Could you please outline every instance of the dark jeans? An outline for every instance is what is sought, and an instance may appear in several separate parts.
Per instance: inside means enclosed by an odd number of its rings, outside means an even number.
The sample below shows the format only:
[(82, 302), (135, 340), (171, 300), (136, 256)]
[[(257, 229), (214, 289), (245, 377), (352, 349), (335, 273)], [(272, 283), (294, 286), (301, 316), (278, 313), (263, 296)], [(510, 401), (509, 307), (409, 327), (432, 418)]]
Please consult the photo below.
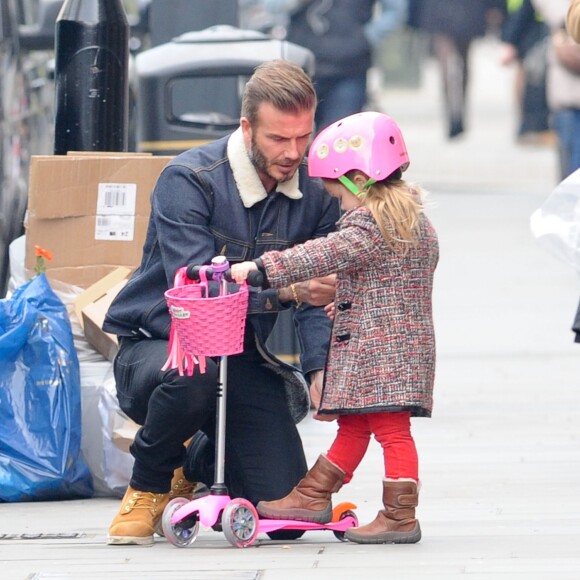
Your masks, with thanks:
[(467, 107), (467, 91), (469, 80), (469, 61), (471, 42), (470, 38), (455, 37), (448, 34), (436, 33), (433, 38), (433, 50), (438, 61), (441, 75), (445, 110), (445, 119), (448, 125), (448, 137), (453, 138), (464, 133), (465, 119)]
[[(160, 371), (167, 357), (168, 341), (123, 339), (114, 366), (118, 397), (121, 409), (141, 426), (131, 447), (131, 452), (135, 459), (131, 484), (136, 489), (163, 493), (168, 491), (173, 471), (183, 465), (188, 478), (212, 485), (215, 424), (215, 401), (218, 367), (213, 359), (207, 359), (207, 372), (201, 375), (196, 367), (193, 377), (179, 375), (176, 370)], [(287, 406), (282, 378), (265, 364), (257, 352), (228, 357), (228, 366), (225, 477), (231, 497), (243, 497), (253, 502), (278, 498), (286, 495), (303, 476), (307, 469), (302, 443)], [(198, 436), (186, 450), (183, 444), (201, 428), (207, 437)]]
[(580, 167), (580, 109), (569, 108), (556, 111), (553, 114), (553, 125), (558, 137), (559, 145), (560, 177), (563, 180)]
[(342, 118), (362, 111), (367, 101), (367, 71), (355, 75), (316, 79), (315, 85), (319, 103), (316, 112), (316, 128), (318, 132), (329, 125)]

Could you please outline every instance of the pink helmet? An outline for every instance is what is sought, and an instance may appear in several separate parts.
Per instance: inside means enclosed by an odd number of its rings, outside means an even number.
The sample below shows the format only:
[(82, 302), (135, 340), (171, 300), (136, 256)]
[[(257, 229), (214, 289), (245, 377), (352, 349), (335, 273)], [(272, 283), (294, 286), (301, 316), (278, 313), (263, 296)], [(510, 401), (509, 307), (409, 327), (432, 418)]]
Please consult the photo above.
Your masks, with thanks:
[(338, 179), (353, 169), (359, 170), (368, 176), (371, 182), (382, 181), (398, 169), (405, 171), (409, 165), (409, 159), (401, 131), (393, 119), (384, 114), (376, 112), (362, 112), (347, 117), (334, 123), (321, 131), (311, 145), (308, 157), (309, 175), (315, 177)]

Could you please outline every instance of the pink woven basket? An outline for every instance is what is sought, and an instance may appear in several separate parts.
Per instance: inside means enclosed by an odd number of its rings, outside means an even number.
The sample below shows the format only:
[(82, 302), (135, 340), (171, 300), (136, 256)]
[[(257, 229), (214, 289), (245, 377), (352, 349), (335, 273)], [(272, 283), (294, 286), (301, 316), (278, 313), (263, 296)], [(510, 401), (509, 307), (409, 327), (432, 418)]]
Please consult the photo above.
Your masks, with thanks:
[(165, 292), (165, 296), (171, 317), (171, 331), (168, 360), (163, 369), (178, 368), (181, 375), (186, 370), (191, 376), (195, 363), (199, 365), (201, 373), (205, 372), (205, 357), (227, 356), (242, 352), (248, 300), (248, 288), (246, 284), (242, 285), (237, 292), (216, 297), (208, 297), (208, 283), (188, 281), (178, 274), (175, 281), (179, 281), (184, 285), (177, 285)]

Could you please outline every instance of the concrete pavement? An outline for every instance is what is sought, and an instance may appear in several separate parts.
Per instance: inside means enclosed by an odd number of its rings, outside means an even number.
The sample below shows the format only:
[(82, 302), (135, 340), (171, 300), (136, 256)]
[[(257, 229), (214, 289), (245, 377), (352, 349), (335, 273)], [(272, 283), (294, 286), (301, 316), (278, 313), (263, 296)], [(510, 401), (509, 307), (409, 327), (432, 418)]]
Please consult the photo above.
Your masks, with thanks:
[[(579, 409), (580, 345), (574, 345), (570, 327), (580, 293), (577, 274), (538, 247), (529, 230), (529, 217), (556, 184), (556, 157), (552, 149), (517, 147), (514, 142), (513, 70), (500, 69), (496, 63), (496, 46), (487, 40), (475, 47), (469, 130), (464, 138), (451, 143), (445, 141), (435, 63), (428, 63), (420, 90), (380, 90), (378, 97), (383, 109), (400, 121), (413, 163), (406, 177), (429, 188), (430, 215), (440, 235), (441, 261), (436, 275), (435, 318), (439, 346), (434, 418), (414, 420), (413, 428), (420, 454), (422, 486), (419, 511), (424, 540), (414, 546), (364, 546), (338, 542), (330, 532), (309, 532), (299, 541), (284, 543), (263, 538), (246, 550), (232, 548), (222, 534), (205, 529), (189, 549), (178, 549), (161, 538), (153, 547), (109, 547), (104, 544), (108, 525), (119, 505), (116, 499), (0, 505), (0, 576), (3, 580), (139, 578), (209, 580), (219, 579), (250, 580), (377, 578), (447, 580), (455, 578), (522, 580), (580, 580), (580, 476)], [(359, 520), (365, 524), (379, 508), (381, 481), (380, 447), (374, 443), (350, 486), (343, 488), (336, 499), (356, 502)], [(335, 426), (307, 419), (300, 426), (310, 464), (332, 441)]]

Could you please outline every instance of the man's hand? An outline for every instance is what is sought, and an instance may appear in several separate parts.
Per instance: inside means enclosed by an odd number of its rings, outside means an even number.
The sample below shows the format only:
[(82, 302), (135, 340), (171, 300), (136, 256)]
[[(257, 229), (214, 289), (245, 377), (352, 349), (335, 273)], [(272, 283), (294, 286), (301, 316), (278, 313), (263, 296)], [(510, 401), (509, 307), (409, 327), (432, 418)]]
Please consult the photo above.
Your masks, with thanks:
[(322, 389), (323, 383), (323, 370), (314, 371), (311, 375), (310, 390), (311, 403), (314, 410), (318, 410), (321, 400)]
[(296, 284), (295, 287), (298, 297), (301, 302), (306, 302), (314, 306), (325, 306), (334, 300), (336, 284), (336, 275), (332, 274), (327, 276), (313, 279)]
[(328, 422), (333, 421), (338, 418), (338, 415), (321, 415), (317, 413), (320, 405), (322, 392), (323, 380), (323, 370), (312, 372), (310, 387), (310, 394), (312, 405), (314, 411), (313, 418), (320, 421), (324, 421)]
[(324, 309), (327, 314), (328, 318), (333, 321), (334, 321), (335, 315), (335, 305), (334, 301), (324, 307)]

